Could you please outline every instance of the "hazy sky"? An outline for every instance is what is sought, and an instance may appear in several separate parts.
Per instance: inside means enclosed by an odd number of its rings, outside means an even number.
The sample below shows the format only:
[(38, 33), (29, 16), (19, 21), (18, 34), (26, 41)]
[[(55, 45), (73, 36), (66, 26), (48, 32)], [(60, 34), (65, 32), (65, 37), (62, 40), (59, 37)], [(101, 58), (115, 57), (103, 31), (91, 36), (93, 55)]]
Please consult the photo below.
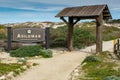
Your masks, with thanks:
[(66, 7), (81, 6), (91, 5), (102, 4), (107, 4), (109, 8), (112, 15), (113, 19), (120, 19), (120, 0), (0, 0), (0, 24), (7, 23), (25, 22), (30, 21), (52, 21), (56, 22), (61, 21), (60, 19), (55, 17), (56, 14), (62, 10), (62, 9)]

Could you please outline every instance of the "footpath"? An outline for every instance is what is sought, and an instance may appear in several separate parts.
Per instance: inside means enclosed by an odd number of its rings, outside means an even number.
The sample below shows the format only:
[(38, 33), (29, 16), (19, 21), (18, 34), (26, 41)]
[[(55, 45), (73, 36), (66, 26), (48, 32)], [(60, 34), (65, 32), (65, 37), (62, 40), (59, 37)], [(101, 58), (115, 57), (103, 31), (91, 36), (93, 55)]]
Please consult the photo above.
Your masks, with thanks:
[[(32, 61), (39, 64), (39, 65), (30, 69), (27, 71), (26, 71), (19, 76), (18, 76), (13, 80), (67, 80), (70, 74), (77, 66), (81, 64), (81, 63), (84, 59), (86, 56), (90, 55), (90, 53), (95, 51), (95, 47), (96, 47), (94, 44), (93, 46), (87, 47), (84, 49), (79, 50), (75, 50), (71, 52), (63, 51), (63, 53), (59, 54), (53, 56), (53, 58), (43, 59), (45, 58), (34, 60)], [(113, 47), (113, 41), (106, 41), (108, 42), (103, 42), (103, 50), (106, 51), (112, 51)], [(59, 50), (58, 51), (59, 53)]]

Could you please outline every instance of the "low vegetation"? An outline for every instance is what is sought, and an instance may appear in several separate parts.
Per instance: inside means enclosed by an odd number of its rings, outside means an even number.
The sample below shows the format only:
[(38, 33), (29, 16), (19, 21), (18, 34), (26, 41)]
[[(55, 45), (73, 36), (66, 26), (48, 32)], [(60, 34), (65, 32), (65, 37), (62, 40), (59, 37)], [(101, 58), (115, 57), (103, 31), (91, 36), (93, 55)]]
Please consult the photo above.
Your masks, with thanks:
[(5, 39), (6, 37), (7, 32), (5, 31), (7, 31), (5, 27), (6, 26), (0, 25), (0, 39)]
[(111, 20), (106, 23), (120, 23), (120, 19), (113, 19), (115, 20)]
[(103, 53), (98, 55), (94, 55), (86, 57), (82, 64), (82, 69), (80, 69), (80, 73), (84, 73), (84, 76), (77, 76), (79, 77), (75, 80), (120, 80), (120, 69), (118, 64), (113, 60), (109, 58), (109, 52), (103, 52)]
[(84, 48), (82, 47), (93, 45), (91, 44), (95, 43), (95, 36), (94, 36), (88, 31), (84, 29), (79, 28), (75, 28), (74, 31), (73, 37), (74, 35), (73, 39), (74, 37), (74, 42), (73, 40), (74, 44), (74, 47), (79, 48)]
[(52, 57), (52, 51), (51, 50), (47, 50), (41, 49), (39, 53), (43, 56), (41, 57), (47, 58)]
[(10, 64), (0, 63), (0, 76), (3, 75), (10, 73), (8, 72), (13, 72), (17, 74), (19, 74), (19, 72), (23, 72), (25, 70), (21, 67), (24, 66), (22, 64), (12, 63)]
[(13, 57), (25, 57), (26, 55), (26, 57), (39, 56), (40, 55), (39, 52), (41, 48), (42, 50), (42, 47), (40, 46), (23, 46), (15, 50), (12, 50), (10, 53), (10, 55)]
[[(104, 42), (105, 41), (107, 41), (112, 40), (118, 38), (120, 38), (120, 29), (116, 27), (112, 26), (105, 26), (104, 24), (102, 34)], [(94, 36), (96, 36), (96, 27), (95, 22), (88, 22), (90, 23), (87, 22), (85, 23), (80, 27), (83, 29), (88, 31)]]
[[(96, 41), (96, 26), (95, 22), (84, 22), (86, 23), (79, 24), (74, 27), (74, 32), (73, 36), (74, 40), (73, 43), (74, 41), (74, 47), (79, 48), (83, 48), (83, 47), (91, 45), (95, 43)], [(51, 27), (50, 31), (51, 45), (51, 47), (66, 47), (67, 45), (67, 37), (68, 27), (66, 26), (62, 26), (55, 29), (52, 29)], [(104, 25), (103, 28), (103, 34), (102, 32), (103, 40), (106, 41), (116, 39), (116, 38), (120, 38), (120, 29), (113, 26), (109, 27)]]
[[(78, 27), (76, 27), (75, 29), (74, 27), (74, 32), (73, 37), (74, 35), (73, 39), (74, 37), (74, 47), (81, 48), (86, 47), (84, 46), (88, 46), (94, 43), (95, 43), (95, 36), (94, 36), (88, 31), (84, 29), (82, 29)], [(56, 29), (52, 29), (50, 30), (51, 34), (50, 39), (51, 37), (51, 46), (54, 47), (66, 47), (67, 42), (66, 44), (67, 40), (67, 28), (69, 27), (65, 26), (61, 26), (63, 27), (59, 27)]]
[(51, 41), (51, 47), (61, 47), (66, 46), (66, 42), (67, 32), (67, 27), (65, 26), (61, 26), (63, 27), (59, 27), (55, 29), (51, 28), (50, 31), (50, 41), (51, 39), (50, 43)]
[(33, 46), (23, 46), (15, 50), (10, 51), (10, 55), (13, 57), (27, 57), (40, 56), (47, 58), (52, 57), (52, 51), (50, 50), (44, 50), (41, 46), (37, 45)]
[(33, 63), (29, 61), (28, 62), (26, 58), (19, 58), (17, 62), (15, 63), (6, 63), (1, 61), (0, 64), (0, 80), (13, 80), (14, 78), (15, 77), (21, 73), (34, 66), (39, 65), (37, 63)]
[(5, 34), (0, 32), (0, 39), (5, 39), (6, 37), (6, 35)]

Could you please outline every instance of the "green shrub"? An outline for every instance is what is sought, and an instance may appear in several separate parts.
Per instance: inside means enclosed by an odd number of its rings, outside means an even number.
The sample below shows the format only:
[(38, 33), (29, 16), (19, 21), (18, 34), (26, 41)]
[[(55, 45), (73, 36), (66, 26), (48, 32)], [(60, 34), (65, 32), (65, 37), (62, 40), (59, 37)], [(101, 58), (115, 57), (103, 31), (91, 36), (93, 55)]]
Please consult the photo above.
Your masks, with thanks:
[(52, 57), (52, 51), (48, 49), (49, 50), (45, 50), (41, 49), (40, 52), (41, 56), (45, 58), (49, 58)]
[(116, 23), (120, 23), (120, 19), (114, 19), (107, 22), (108, 23), (113, 23), (111, 24)]
[[(73, 34), (74, 42), (73, 40), (74, 46), (74, 47), (81, 48), (86, 47), (84, 46), (88, 46), (94, 43), (95, 43), (95, 36), (94, 36), (88, 31), (81, 28), (74, 28), (74, 33)], [(56, 29), (51, 29), (50, 33), (51, 31), (51, 37), (50, 35), (51, 41), (51, 46), (54, 47), (66, 47), (67, 45), (66, 41), (67, 42), (66, 38), (67, 40), (67, 36), (68, 32), (67, 34), (68, 30), (68, 27), (66, 26), (62, 26), (64, 27), (59, 27)]]
[[(83, 47), (91, 45), (95, 43), (96, 41), (96, 26), (95, 22), (85, 22), (87, 23), (79, 24), (81, 27), (74, 27), (74, 32), (73, 37), (74, 39), (73, 38), (74, 47), (80, 48), (84, 48)], [(67, 41), (68, 27), (66, 26), (62, 26), (55, 29), (52, 29), (51, 27), (50, 31), (51, 45), (53, 47), (66, 47)], [(118, 38), (120, 38), (120, 29), (113, 26), (109, 27), (107, 26), (103, 26), (103, 31), (101, 32), (103, 32), (102, 36), (104, 41), (112, 40)]]
[(79, 28), (74, 28), (74, 35), (73, 33), (74, 41), (74, 47), (81, 48), (86, 47), (84, 46), (88, 46), (94, 43), (95, 43), (95, 36), (92, 35), (89, 31)]
[[(106, 51), (104, 52), (100, 53), (102, 54), (96, 55), (92, 55), (87, 57), (83, 60), (82, 64), (85, 63), (87, 64), (82, 65), (82, 69), (84, 73), (85, 71), (85, 75), (84, 76), (86, 79), (83, 78), (83, 79), (84, 80), (120, 80), (119, 76), (118, 79), (115, 78), (118, 78), (113, 76), (111, 75), (120, 76), (120, 72), (119, 65), (118, 66), (115, 62), (111, 62), (111, 60), (109, 60), (108, 53), (110, 53)], [(81, 80), (83, 80), (81, 79), (79, 79)]]
[(6, 35), (7, 31), (6, 33), (6, 27), (4, 25), (0, 25), (0, 39), (5, 39), (7, 37)]
[(13, 71), (13, 72), (17, 70), (15, 69), (20, 69), (22, 65), (20, 64), (14, 64), (16, 63), (12, 64), (8, 64), (0, 63), (0, 75), (8, 74), (9, 72)]
[(120, 80), (120, 77), (114, 76), (109, 76), (103, 79), (104, 80)]
[(103, 40), (106, 41), (115, 39), (120, 37), (120, 32), (119, 34), (120, 30), (120, 29), (116, 27), (112, 26), (111, 27), (103, 26)]
[(6, 27), (0, 24), (0, 29), (2, 29), (6, 28)]
[(0, 33), (0, 39), (5, 39), (6, 37), (5, 33)]
[[(19, 48), (16, 50), (14, 50), (10, 51), (10, 55), (13, 57), (30, 57), (37, 56), (41, 56), (45, 58), (53, 57), (52, 56), (52, 51), (50, 50), (46, 50), (41, 47), (42, 46), (37, 45), (35, 46), (23, 46)], [(24, 60), (19, 60), (22, 62), (24, 62)]]
[[(105, 26), (104, 24), (103, 28), (102, 32), (103, 32), (102, 36), (104, 41), (112, 40), (118, 38), (120, 38), (120, 29), (116, 27), (112, 26)], [(88, 22), (90, 23), (83, 23), (81, 26), (81, 28), (88, 31), (94, 36), (96, 36), (96, 24), (92, 22)]]
[(14, 50), (10, 51), (10, 55), (13, 57), (30, 57), (42, 55), (38, 52), (40, 52), (40, 49), (42, 49), (42, 47), (38, 45), (34, 45), (36, 46), (23, 46), (19, 48), (16, 50)]
[(57, 37), (57, 38), (53, 40), (53, 42), (51, 46), (54, 47), (61, 47), (66, 46), (66, 41), (65, 37)]
[[(106, 76), (110, 76), (115, 74), (116, 72), (117, 74), (117, 71), (113, 69), (105, 68), (100, 68), (102, 69), (97, 69), (91, 72), (88, 72), (88, 75), (86, 76), (90, 77), (94, 77), (98, 78), (99, 76), (100, 80), (104, 78)], [(96, 67), (97, 67), (97, 66), (96, 65)]]
[(101, 60), (98, 56), (92, 55), (91, 56), (87, 56), (83, 61), (82, 64), (86, 62), (86, 63), (91, 62), (101, 62)]
[(51, 40), (50, 38), (51, 42), (50, 40), (51, 44), (50, 43), (51, 47), (62, 47), (66, 46), (66, 42), (67, 32), (67, 26), (61, 26), (63, 27), (59, 27), (56, 29), (52, 29), (51, 27), (50, 32), (50, 36)]

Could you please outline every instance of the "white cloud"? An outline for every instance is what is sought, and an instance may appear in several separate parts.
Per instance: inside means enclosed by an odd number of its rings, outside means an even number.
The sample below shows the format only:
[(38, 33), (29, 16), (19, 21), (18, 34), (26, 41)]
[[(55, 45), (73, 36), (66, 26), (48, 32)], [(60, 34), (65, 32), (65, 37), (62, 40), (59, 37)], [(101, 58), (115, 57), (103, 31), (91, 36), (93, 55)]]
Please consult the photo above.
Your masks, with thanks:
[(120, 8), (113, 8), (110, 10), (118, 11), (119, 10), (120, 12)]
[[(31, 10), (33, 10), (33, 13), (32, 11), (30, 12), (25, 11), (27, 12), (22, 11), (24, 12), (12, 12), (8, 14), (7, 12), (3, 13), (2, 11), (0, 14), (0, 23), (14, 22), (18, 22), (33, 21), (57, 21), (60, 19), (58, 18), (53, 17), (61, 10), (66, 7), (79, 6), (89, 5), (104, 4), (108, 4), (110, 11), (113, 11), (111, 12), (113, 16), (113, 17), (118, 18), (120, 17), (118, 12), (120, 11), (120, 0), (0, 0), (0, 7), (6, 7), (18, 9)], [(54, 12), (51, 11), (56, 11)], [(37, 12), (34, 12), (35, 11)], [(53, 13), (50, 13), (51, 12)]]
[(29, 7), (22, 7), (18, 9), (21, 9), (28, 10), (41, 11), (52, 11), (61, 10), (66, 7), (61, 7), (57, 6), (59, 7), (51, 7), (41, 8)]
[[(6, 7), (18, 9), (30, 10), (39, 11), (53, 11), (60, 10), (64, 8), (66, 8), (62, 5), (58, 5), (53, 3), (53, 5), (48, 3), (44, 3), (35, 1), (24, 0), (26, 1), (20, 0), (22, 1), (18, 1), (10, 0), (12, 1), (8, 0), (3, 0), (5, 1), (0, 1), (0, 7)], [(48, 6), (42, 6), (41, 8), (41, 3), (42, 5), (46, 4)], [(48, 0), (46, 0), (46, 1), (47, 1)], [(39, 5), (38, 6), (38, 4), (39, 4)], [(52, 6), (51, 7), (51, 5), (52, 5)], [(54, 5), (55, 5), (55, 6), (54, 7)]]
[(25, 1), (34, 2), (44, 3), (51, 4), (58, 4), (71, 5), (75, 6), (86, 5), (100, 4), (111, 4), (112, 2), (112, 5), (119, 5), (120, 1), (120, 0), (49, 0), (51, 1), (45, 0), (27, 0)]
[[(36, 10), (37, 11), (41, 10), (42, 11), (47, 11), (60, 10), (64, 8), (64, 7), (77, 6), (89, 5), (104, 4), (108, 4), (108, 6), (109, 6), (111, 10), (115, 8), (120, 8), (120, 4), (119, 6), (120, 0), (48, 0), (50, 1), (46, 0), (0, 0), (0, 7), (9, 7), (21, 9)], [(48, 6), (44, 6), (45, 8), (40, 7), (40, 6), (43, 2), (43, 4), (48, 4)], [(63, 6), (55, 6), (54, 8), (54, 5), (61, 5)], [(50, 6), (49, 5), (49, 4), (53, 5), (52, 7)], [(39, 5), (34, 5), (36, 4), (41, 4)], [(38, 8), (35, 7), (38, 6)], [(67, 6), (64, 6), (65, 5)]]

